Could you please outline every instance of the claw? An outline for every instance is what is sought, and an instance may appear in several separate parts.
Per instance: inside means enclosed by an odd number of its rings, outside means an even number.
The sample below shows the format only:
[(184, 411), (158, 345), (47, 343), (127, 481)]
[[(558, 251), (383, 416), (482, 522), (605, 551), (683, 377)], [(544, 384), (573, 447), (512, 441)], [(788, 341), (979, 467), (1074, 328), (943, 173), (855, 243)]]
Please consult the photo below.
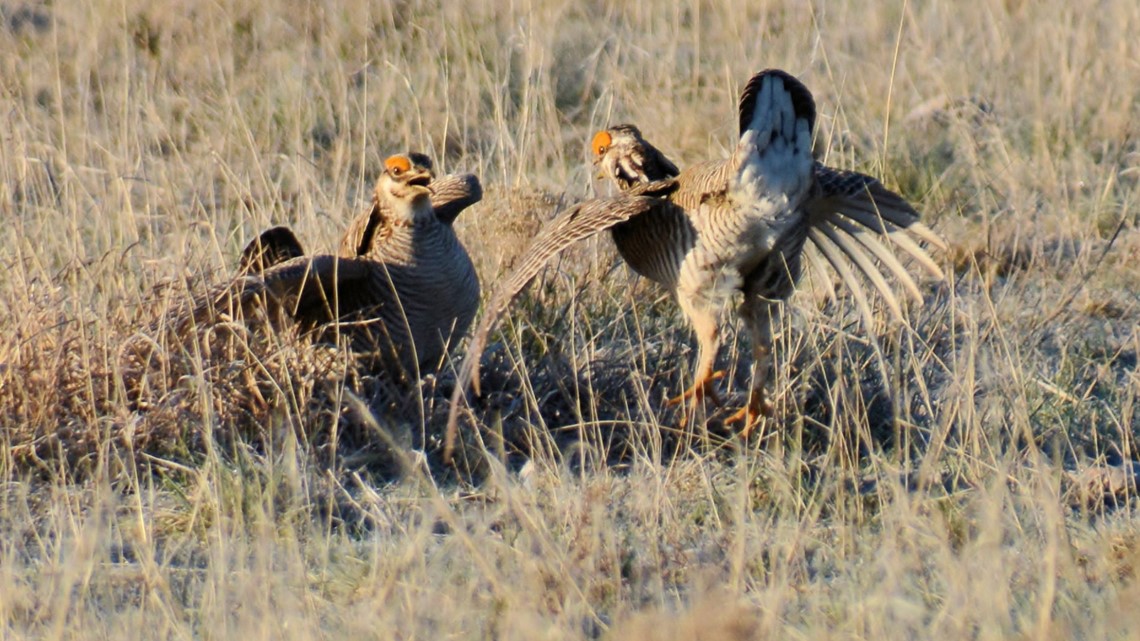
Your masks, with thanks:
[(745, 440), (760, 421), (761, 416), (768, 417), (772, 416), (774, 409), (773, 403), (767, 399), (763, 390), (752, 390), (748, 403), (723, 421), (725, 425), (743, 422), (743, 426), (738, 435)]
[(683, 403), (687, 400), (692, 399), (694, 406), (707, 398), (713, 403), (718, 406), (722, 405), (722, 402), (712, 385), (716, 381), (724, 377), (726, 373), (722, 369), (712, 373), (707, 377), (694, 383), (691, 387), (681, 394), (668, 400), (667, 405), (671, 406), (675, 406)]

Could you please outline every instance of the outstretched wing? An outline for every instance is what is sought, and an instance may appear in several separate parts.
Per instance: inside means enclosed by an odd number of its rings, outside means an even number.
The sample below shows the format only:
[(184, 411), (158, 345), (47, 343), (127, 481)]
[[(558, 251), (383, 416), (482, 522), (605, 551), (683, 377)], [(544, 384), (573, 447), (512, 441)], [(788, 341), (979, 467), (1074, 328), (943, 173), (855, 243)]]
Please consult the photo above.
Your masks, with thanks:
[(264, 231), (249, 243), (242, 251), (239, 262), (239, 274), (260, 273), (276, 265), (297, 257), (303, 256), (304, 252), (302, 246), (292, 230), (284, 226), (276, 226)]
[(896, 249), (909, 256), (934, 278), (943, 279), (943, 273), (931, 256), (911, 236), (943, 249), (945, 245), (939, 236), (919, 221), (919, 213), (898, 194), (886, 188), (875, 178), (856, 172), (836, 170), (816, 162), (815, 177), (819, 188), (816, 194), (805, 203), (811, 228), (809, 239), (816, 250), (823, 254), (836, 270), (852, 292), (857, 292), (858, 285), (849, 266), (841, 263), (843, 255), (869, 280), (896, 318), (901, 318), (901, 309), (896, 296), (883, 277), (884, 273), (891, 273), (915, 302), (922, 303), (921, 293), (914, 280), (896, 254)]
[(552, 258), (576, 243), (637, 216), (659, 212), (677, 206), (660, 196), (668, 194), (677, 187), (675, 181), (667, 180), (635, 187), (622, 196), (584, 201), (562, 212), (546, 226), (519, 260), (515, 269), (494, 291), (472, 335), (463, 364), (459, 368), (455, 389), (452, 394), (445, 445), (445, 458), (450, 458), (456, 432), (460, 397), (464, 394), (469, 382), (479, 394), (479, 374), (480, 360), (488, 338), (502, 314), (514, 299)]
[(371, 283), (376, 280), (372, 261), (327, 255), (295, 258), (273, 266), (258, 274), (243, 275), (224, 285), (215, 287), (196, 302), (188, 315), (176, 324), (182, 332), (189, 324), (210, 322), (221, 314), (247, 319), (257, 307), (264, 307), (273, 312), (271, 318), (283, 314), (310, 328), (376, 306), (376, 296)]
[[(452, 174), (435, 179), (428, 187), (431, 192), (431, 201), (437, 217), (444, 224), (451, 225), (462, 211), (480, 201), (484, 197), (480, 181), (474, 174)], [(354, 219), (340, 241), (338, 252), (340, 256), (347, 257), (368, 255), (377, 241), (386, 238), (390, 215), (386, 205), (380, 204), (374, 199), (370, 211)]]

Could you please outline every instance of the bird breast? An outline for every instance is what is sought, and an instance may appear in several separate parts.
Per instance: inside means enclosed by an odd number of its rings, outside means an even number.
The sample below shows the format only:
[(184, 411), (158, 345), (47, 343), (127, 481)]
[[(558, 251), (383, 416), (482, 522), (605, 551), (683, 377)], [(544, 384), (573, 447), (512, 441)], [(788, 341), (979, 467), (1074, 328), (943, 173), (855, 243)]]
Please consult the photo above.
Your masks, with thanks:
[(401, 308), (398, 313), (405, 318), (421, 364), (438, 359), (448, 338), (462, 335), (470, 325), (478, 305), (480, 288), (474, 267), (469, 256), (450, 227), (442, 224), (431, 224), (399, 229), (389, 240), (381, 274), (378, 279), (398, 293)]
[(671, 289), (676, 286), (682, 261), (695, 244), (697, 234), (687, 215), (680, 208), (662, 207), (633, 218), (612, 228), (611, 233), (619, 253), (625, 262), (638, 274)]

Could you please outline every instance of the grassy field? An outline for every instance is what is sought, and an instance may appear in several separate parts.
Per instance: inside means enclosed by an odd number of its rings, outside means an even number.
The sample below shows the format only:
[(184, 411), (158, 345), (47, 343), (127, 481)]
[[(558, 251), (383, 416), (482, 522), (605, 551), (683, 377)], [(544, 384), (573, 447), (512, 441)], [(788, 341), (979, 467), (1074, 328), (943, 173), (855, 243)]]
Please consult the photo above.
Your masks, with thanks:
[[(1140, 531), (1133, 478), (1140, 355), (1140, 3), (1109, 0), (1078, 8), (1063, 0), (951, 2), (497, 2), (224, 0), (0, 2), (0, 498), (0, 639), (315, 639), (1133, 639), (1140, 635)], [(766, 67), (786, 68), (813, 89), (820, 110), (817, 151), (830, 165), (872, 173), (906, 196), (947, 240), (947, 283), (924, 282), (925, 305), (908, 309), (908, 323), (862, 322), (850, 298), (829, 299), (822, 279), (810, 279), (788, 308), (778, 350), (777, 413), (748, 444), (729, 439), (714, 411), (687, 436), (663, 399), (683, 389), (695, 354), (691, 336), (669, 295), (626, 270), (605, 238), (569, 252), (519, 301), (486, 357), (485, 396), (472, 401), (457, 466), (442, 465), (439, 441), (453, 379), (450, 368), (403, 395), (355, 368), (345, 351), (238, 330), (174, 342), (160, 323), (197, 288), (231, 274), (242, 245), (266, 226), (288, 222), (313, 251), (332, 249), (349, 220), (363, 210), (385, 155), (413, 148), (431, 154), (440, 170), (477, 172), (488, 195), (456, 223), (488, 292), (542, 223), (562, 204), (590, 195), (589, 134), (605, 125), (632, 121), (680, 165), (727, 155), (734, 142), (736, 97), (751, 73)], [(732, 405), (743, 402), (749, 349), (732, 325), (721, 360)]]

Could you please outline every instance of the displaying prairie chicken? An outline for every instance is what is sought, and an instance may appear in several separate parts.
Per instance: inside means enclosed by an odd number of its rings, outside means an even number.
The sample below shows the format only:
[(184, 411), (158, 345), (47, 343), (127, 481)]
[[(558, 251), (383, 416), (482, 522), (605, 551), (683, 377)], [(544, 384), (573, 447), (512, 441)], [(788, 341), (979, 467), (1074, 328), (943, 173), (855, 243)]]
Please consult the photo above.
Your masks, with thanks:
[[(895, 233), (902, 229), (938, 247), (943, 247), (942, 239), (918, 221), (918, 213), (898, 195), (886, 189), (875, 178), (856, 172), (834, 169), (816, 161), (813, 168), (816, 187), (803, 204), (810, 214), (806, 220), (810, 227), (803, 256), (824, 272), (820, 252), (832, 264), (861, 300), (861, 288), (846, 262), (833, 260), (839, 256), (817, 235), (837, 236), (834, 241), (874, 285), (896, 318), (902, 314), (897, 299), (867, 255), (867, 250), (893, 275), (918, 304), (922, 302), (921, 295), (913, 279), (892, 251), (876, 237), (887, 233), (888, 242), (913, 258), (934, 277), (941, 279), (944, 275), (927, 253), (905, 234)], [(637, 185), (643, 185), (680, 175), (675, 165), (647, 140), (635, 125), (621, 124), (596, 133), (591, 144), (593, 162), (599, 169), (599, 177), (609, 177), (624, 193)], [(687, 235), (670, 231), (668, 239), (661, 239), (667, 233), (651, 224), (652, 216), (641, 214), (610, 228), (619, 252), (637, 273), (670, 287), (675, 282), (656, 276), (676, 268), (646, 269), (645, 262), (678, 264), (696, 242)], [(864, 247), (852, 246), (849, 237), (855, 238)], [(868, 219), (881, 218), (872, 225), (867, 224)]]
[[(374, 250), (361, 257), (322, 255), (296, 257), (240, 277), (222, 293), (213, 295), (193, 313), (196, 321), (212, 316), (218, 309), (242, 313), (244, 318), (260, 305), (267, 307), (271, 320), (284, 317), (308, 330), (337, 321), (339, 329), (352, 337), (354, 345), (378, 350), (386, 366), (396, 367), (413, 376), (437, 363), (450, 339), (464, 335), (472, 320), (479, 301), (479, 285), (473, 264), (450, 225), (441, 220), (431, 202), (431, 170), (418, 165), (407, 155), (394, 155), (385, 160), (385, 169), (377, 181), (374, 208), (384, 211), (385, 232), (373, 240)], [(276, 248), (296, 243), (280, 232), (265, 245)], [(374, 259), (375, 247), (382, 245), (382, 259)]]
[[(427, 184), (436, 218), (444, 225), (450, 226), (461, 212), (482, 199), (482, 185), (474, 174), (456, 174), (435, 178), (431, 159), (423, 153), (410, 152), (405, 155), (413, 171), (421, 175), (426, 172), (430, 177)], [(366, 256), (376, 260), (384, 260), (389, 250), (387, 241), (392, 235), (393, 215), (390, 207), (377, 191), (369, 210), (352, 221), (339, 243), (337, 254), (343, 257)], [(275, 264), (304, 254), (302, 247), (295, 235), (288, 227), (278, 226), (264, 231), (244, 248), (239, 264), (239, 271), (246, 273), (262, 271)]]
[[(867, 306), (851, 262), (873, 284), (895, 315), (902, 309), (871, 256), (899, 280), (905, 290), (920, 302), (919, 289), (889, 246), (900, 249), (936, 278), (944, 276), (933, 260), (904, 230), (939, 247), (942, 241), (918, 221), (918, 213), (904, 200), (867, 175), (830, 169), (812, 158), (812, 135), (816, 114), (813, 96), (800, 81), (783, 71), (767, 70), (754, 75), (745, 87), (739, 103), (739, 142), (729, 159), (704, 162), (680, 171), (628, 124), (597, 133), (592, 142), (595, 164), (624, 190), (621, 196), (584, 201), (560, 214), (545, 229), (519, 261), (516, 271), (500, 284), (476, 330), (453, 397), (447, 444), (453, 442), (459, 398), (470, 379), (478, 392), (478, 363), (481, 351), (500, 313), (553, 256), (573, 243), (609, 228), (621, 254), (636, 272), (671, 288), (698, 338), (699, 352), (693, 385), (673, 402), (706, 397), (717, 400), (712, 384), (719, 377), (713, 366), (720, 343), (720, 313), (738, 291), (744, 295), (738, 311), (752, 337), (754, 372), (748, 403), (727, 421), (743, 421), (745, 434), (772, 407), (765, 394), (772, 349), (772, 318), (781, 301), (792, 294), (800, 274), (805, 245), (810, 241), (837, 271), (865, 310)], [(658, 229), (653, 221), (664, 221), (665, 229)]]
[[(431, 205), (439, 222), (449, 228), (462, 211), (480, 201), (483, 195), (480, 181), (474, 174), (456, 174), (435, 178), (432, 161), (424, 154), (412, 152), (405, 155), (414, 170), (420, 174), (427, 173), (430, 178), (426, 186), (430, 190)], [(384, 260), (389, 250), (388, 240), (392, 234), (394, 219), (389, 205), (376, 193), (370, 210), (353, 221), (339, 243), (338, 255), (346, 257), (365, 256), (378, 260)]]

